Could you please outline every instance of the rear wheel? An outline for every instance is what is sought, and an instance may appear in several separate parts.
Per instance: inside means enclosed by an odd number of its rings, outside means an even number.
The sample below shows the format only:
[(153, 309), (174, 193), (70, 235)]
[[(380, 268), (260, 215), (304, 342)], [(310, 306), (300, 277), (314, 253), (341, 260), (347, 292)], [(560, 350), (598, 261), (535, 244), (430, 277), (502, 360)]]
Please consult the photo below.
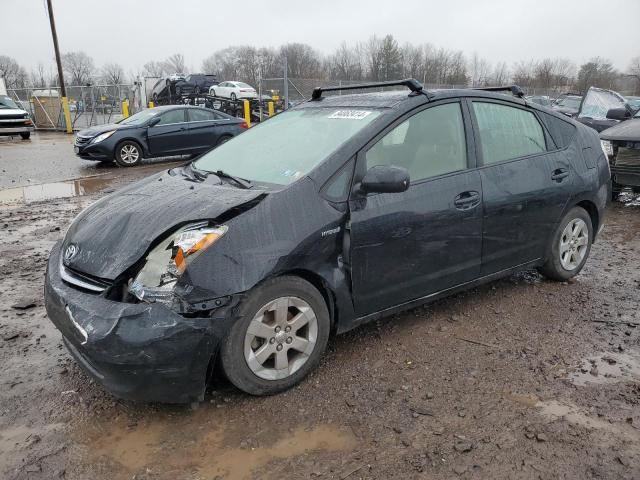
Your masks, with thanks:
[(327, 345), (330, 329), (330, 319), (324, 298), (309, 282), (297, 277), (286, 276), (269, 280), (253, 289), (240, 307), (238, 319), (232, 326), (221, 347), (221, 361), (223, 370), (231, 382), (240, 389), (252, 395), (265, 395), (274, 394), (290, 388), (301, 381), (308, 373), (316, 367)]
[(230, 95), (230, 99), (234, 101), (238, 100), (237, 99), (237, 97), (235, 93), (231, 93)]
[(216, 93), (214, 89), (213, 89), (211, 90), (210, 91), (210, 95), (215, 97), (216, 95)]
[(30, 133), (32, 132), (24, 132), (19, 134), (23, 140), (26, 140), (30, 138)]
[(574, 207), (564, 217), (557, 228), (552, 238), (547, 260), (543, 266), (539, 269), (541, 273), (552, 280), (565, 281), (577, 275), (582, 269), (588, 258), (593, 238), (593, 225), (589, 215), (582, 207)]
[(115, 159), (117, 164), (122, 167), (128, 167), (136, 165), (142, 160), (142, 149), (136, 142), (130, 141), (124, 141), (116, 147)]
[(219, 138), (216, 144), (216, 146), (219, 146), (225, 143), (231, 139), (232, 137), (233, 136), (226, 135)]

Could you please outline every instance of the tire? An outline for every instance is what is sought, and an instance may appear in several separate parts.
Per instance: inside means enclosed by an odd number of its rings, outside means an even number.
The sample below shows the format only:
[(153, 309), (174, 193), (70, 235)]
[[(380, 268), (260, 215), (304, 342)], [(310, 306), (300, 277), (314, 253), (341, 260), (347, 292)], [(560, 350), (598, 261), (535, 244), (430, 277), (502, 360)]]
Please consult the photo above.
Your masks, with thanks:
[(588, 258), (593, 240), (593, 227), (590, 215), (582, 207), (574, 207), (563, 217), (551, 239), (551, 243), (548, 248), (548, 254), (546, 262), (538, 271), (551, 280), (565, 281), (577, 275), (582, 269)]
[(216, 93), (214, 89), (213, 89), (211, 90), (210, 90), (209, 94), (214, 97), (216, 96)]
[(233, 137), (229, 135), (225, 135), (221, 137), (220, 137), (216, 143), (216, 147), (221, 145), (225, 143), (231, 139)]
[[(293, 387), (317, 366), (328, 342), (330, 330), (330, 318), (325, 301), (320, 292), (304, 279), (292, 276), (284, 276), (268, 280), (251, 290), (245, 300), (240, 304), (237, 318), (221, 345), (220, 357), (222, 368), (227, 377), (237, 388), (251, 395), (272, 395)], [(284, 316), (276, 315), (284, 310)], [(286, 301), (284, 305), (275, 300)], [(277, 368), (279, 361), (285, 362)], [(264, 354), (259, 361), (260, 351)]]
[(28, 140), (30, 137), (31, 132), (23, 132), (19, 134), (23, 140)]
[(236, 101), (237, 99), (237, 98), (236, 94), (232, 92), (230, 95), (230, 99), (233, 101)]
[(130, 167), (139, 164), (143, 157), (143, 151), (139, 144), (133, 141), (122, 141), (116, 148), (115, 153), (115, 160), (118, 165), (122, 167)]

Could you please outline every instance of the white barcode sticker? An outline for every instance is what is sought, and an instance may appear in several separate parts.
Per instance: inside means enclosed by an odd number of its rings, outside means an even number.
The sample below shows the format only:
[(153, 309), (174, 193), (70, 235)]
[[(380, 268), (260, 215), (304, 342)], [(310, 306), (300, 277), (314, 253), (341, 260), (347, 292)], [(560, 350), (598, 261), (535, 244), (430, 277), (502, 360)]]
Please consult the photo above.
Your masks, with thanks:
[(371, 111), (351, 110), (341, 110), (335, 112), (328, 117), (330, 119), (348, 119), (359, 120), (363, 119), (372, 113)]

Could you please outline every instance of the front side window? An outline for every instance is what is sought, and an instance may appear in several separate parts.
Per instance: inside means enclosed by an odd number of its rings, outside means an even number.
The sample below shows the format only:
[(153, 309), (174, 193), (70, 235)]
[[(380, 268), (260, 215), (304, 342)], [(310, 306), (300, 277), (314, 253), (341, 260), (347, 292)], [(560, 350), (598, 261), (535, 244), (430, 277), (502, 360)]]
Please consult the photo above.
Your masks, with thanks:
[(212, 172), (220, 170), (239, 177), (260, 182), (282, 185), (287, 185), (307, 174), (333, 153), (341, 146), (380, 115), (379, 111), (362, 109), (346, 109), (337, 108), (310, 108), (285, 111), (237, 136), (201, 157), (194, 165), (199, 169)]
[(184, 109), (178, 109), (176, 110), (172, 110), (168, 112), (162, 114), (160, 121), (157, 125), (165, 125), (169, 124), (182, 123), (185, 121), (184, 114)]
[(467, 160), (465, 134), (460, 104), (456, 102), (429, 108), (414, 115), (396, 127), (388, 133), (366, 152), (366, 163), (367, 169), (377, 165), (393, 165), (406, 168), (409, 172), (411, 182), (465, 169), (467, 165)]
[(521, 109), (500, 104), (484, 102), (472, 102), (478, 125), (484, 164), (489, 164), (540, 153), (546, 151), (546, 144), (543, 129), (533, 113)]

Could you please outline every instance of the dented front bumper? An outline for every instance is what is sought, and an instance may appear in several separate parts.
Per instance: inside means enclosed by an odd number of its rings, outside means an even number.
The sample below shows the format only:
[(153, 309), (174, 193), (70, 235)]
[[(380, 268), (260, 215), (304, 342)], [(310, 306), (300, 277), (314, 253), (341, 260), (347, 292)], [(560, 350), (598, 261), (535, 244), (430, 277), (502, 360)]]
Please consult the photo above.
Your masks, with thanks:
[(100, 295), (83, 291), (69, 285), (62, 280), (59, 269), (60, 249), (59, 243), (53, 249), (48, 263), (45, 284), (45, 305), (49, 317), (62, 334), (66, 346), (81, 366), (108, 390), (115, 395), (125, 399), (171, 403), (185, 403), (202, 399), (205, 391), (207, 371), (220, 339), (228, 327), (223, 311), (211, 318), (185, 318), (163, 305), (144, 303), (134, 304), (112, 301)]

